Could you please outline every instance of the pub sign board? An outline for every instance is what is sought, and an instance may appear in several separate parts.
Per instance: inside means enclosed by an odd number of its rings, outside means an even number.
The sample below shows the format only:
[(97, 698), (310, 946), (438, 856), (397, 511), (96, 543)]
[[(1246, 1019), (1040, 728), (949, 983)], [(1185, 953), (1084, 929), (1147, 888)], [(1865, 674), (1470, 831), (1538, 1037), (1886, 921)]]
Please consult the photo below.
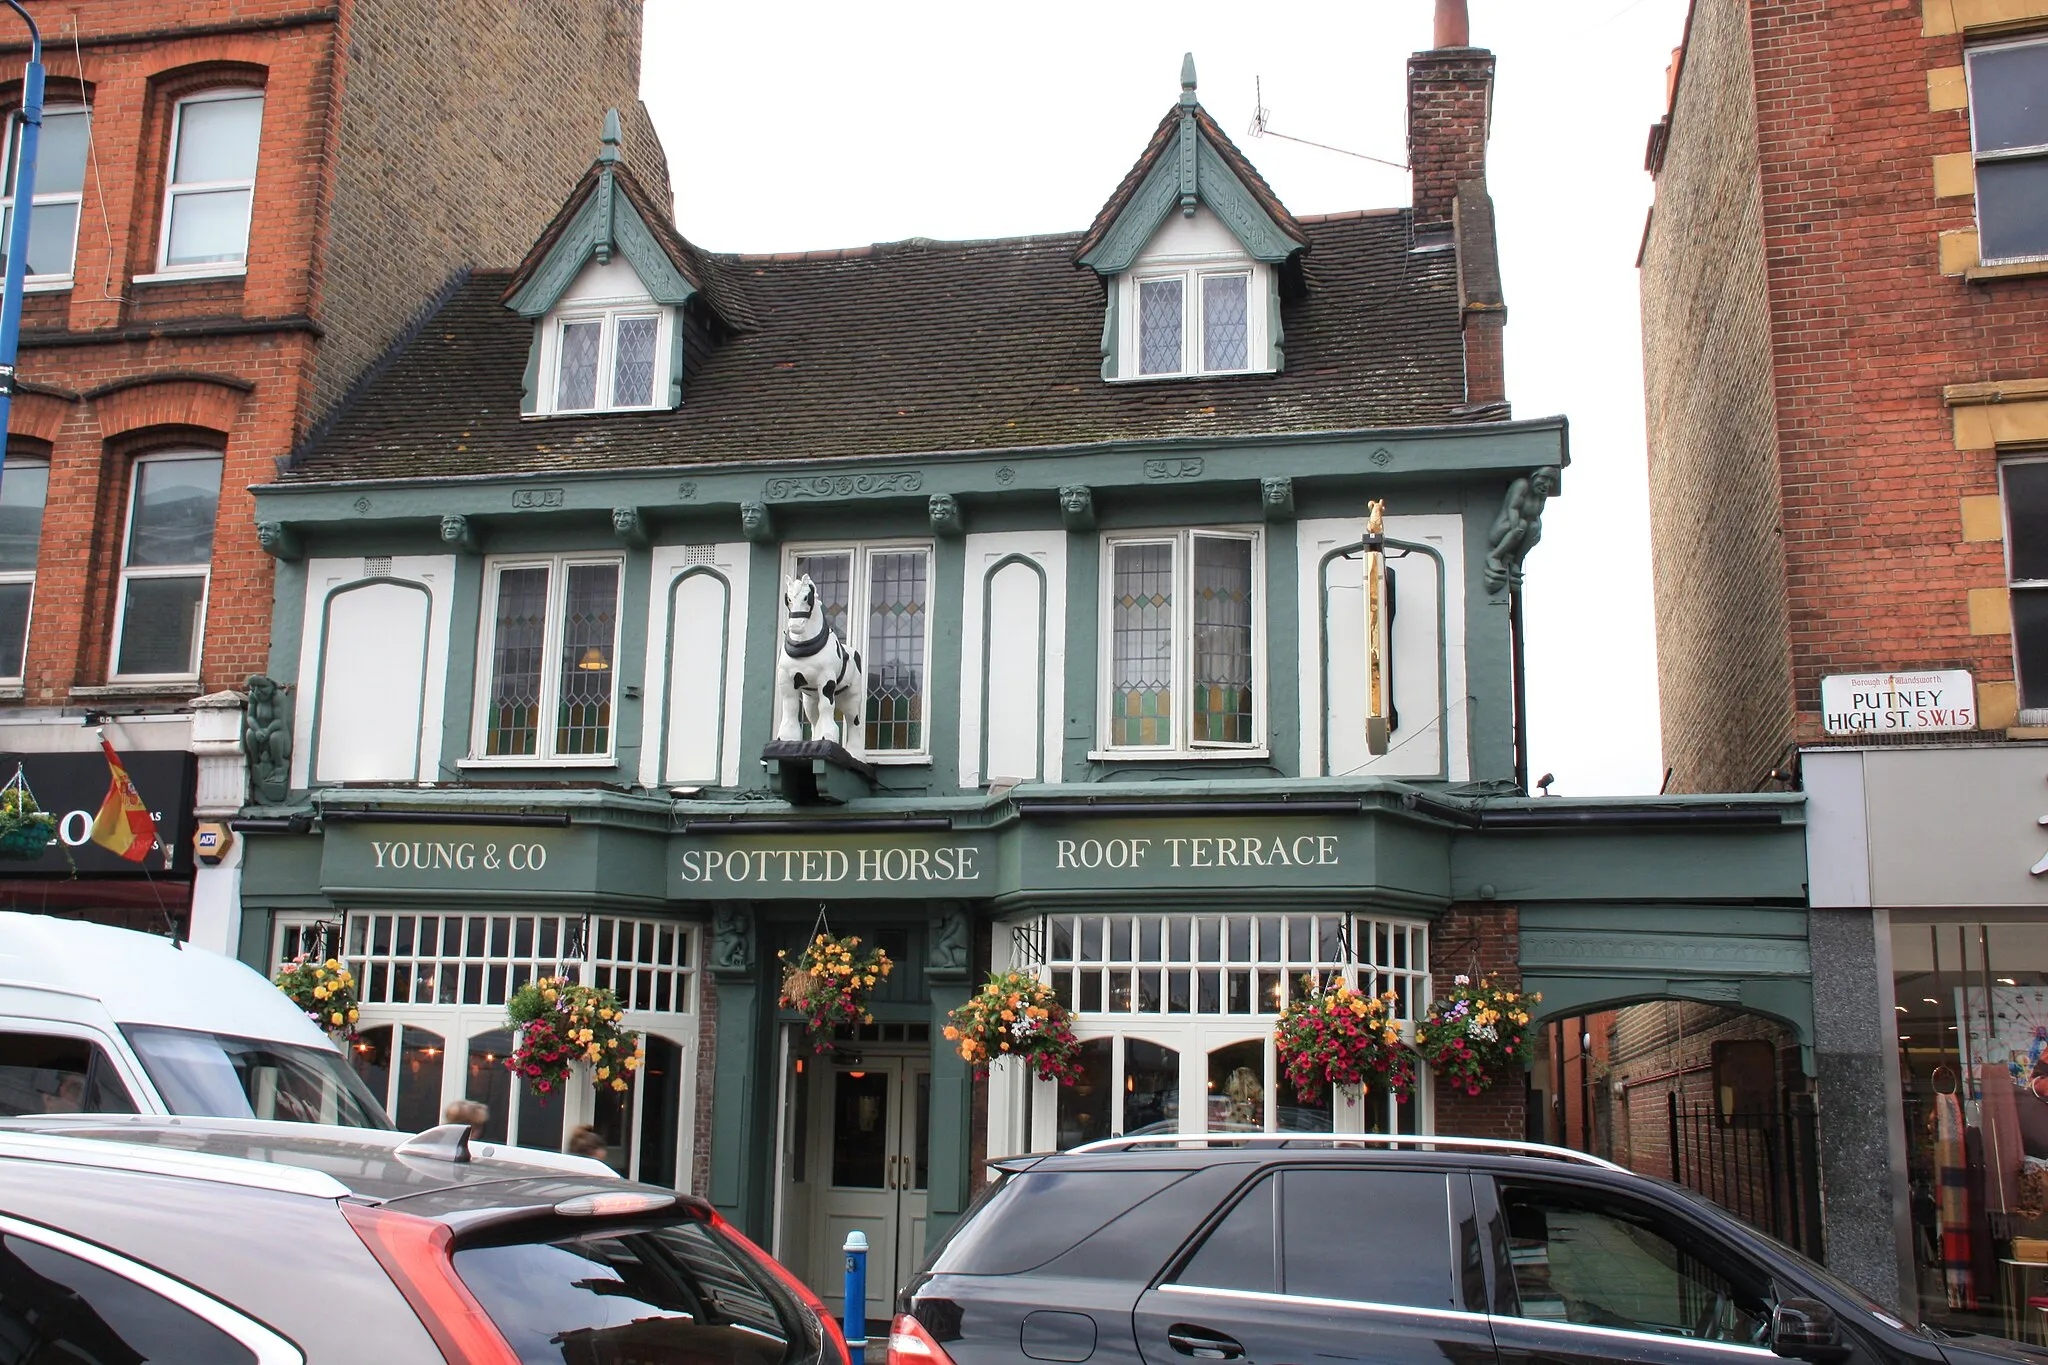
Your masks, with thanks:
[(169, 876), (190, 877), (193, 868), (191, 837), (193, 828), (194, 758), (188, 751), (133, 750), (121, 753), (122, 762), (158, 829), (158, 847), (141, 863), (127, 861), (90, 840), (90, 828), (109, 791), (110, 773), (105, 756), (96, 748), (90, 752), (0, 754), (0, 779), (12, 776), (17, 763), (38, 805), (57, 819), (57, 840), (40, 859), (0, 864), (0, 876), (85, 874), (165, 875), (165, 854), (170, 855)]
[(1969, 731), (1979, 728), (1971, 673), (1961, 670), (1830, 675), (1821, 680), (1821, 699), (1825, 733), (1844, 736)]

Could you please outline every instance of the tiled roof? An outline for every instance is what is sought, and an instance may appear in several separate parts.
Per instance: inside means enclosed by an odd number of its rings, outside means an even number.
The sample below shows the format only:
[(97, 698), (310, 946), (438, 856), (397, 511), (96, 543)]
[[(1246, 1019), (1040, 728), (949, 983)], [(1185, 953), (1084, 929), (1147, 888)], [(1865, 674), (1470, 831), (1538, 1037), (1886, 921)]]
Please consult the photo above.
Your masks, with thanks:
[(1503, 413), (1465, 411), (1456, 263), (1450, 251), (1411, 251), (1408, 210), (1304, 219), (1303, 293), (1282, 303), (1286, 366), (1283, 373), (1109, 384), (1099, 377), (1104, 283), (1073, 265), (1079, 234), (969, 242), (908, 241), (852, 250), (760, 258), (695, 252), (695, 264), (724, 318), (748, 320), (716, 345), (688, 381), (679, 410), (537, 419), (520, 417), (521, 385), (533, 328), (501, 305), (509, 272), (478, 271), (279, 477), (286, 481), (531, 472), (867, 454), (919, 455), (1126, 440), (1220, 437), (1481, 421)]

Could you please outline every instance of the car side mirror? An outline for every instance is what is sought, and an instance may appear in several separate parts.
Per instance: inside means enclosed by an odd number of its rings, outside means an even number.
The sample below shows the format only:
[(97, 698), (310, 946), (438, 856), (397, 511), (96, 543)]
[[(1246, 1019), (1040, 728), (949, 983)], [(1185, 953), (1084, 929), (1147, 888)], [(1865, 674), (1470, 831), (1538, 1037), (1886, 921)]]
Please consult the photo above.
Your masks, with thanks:
[(1788, 1298), (1773, 1307), (1769, 1347), (1777, 1355), (1829, 1365), (1846, 1359), (1850, 1354), (1834, 1310), (1820, 1301), (1803, 1298)]

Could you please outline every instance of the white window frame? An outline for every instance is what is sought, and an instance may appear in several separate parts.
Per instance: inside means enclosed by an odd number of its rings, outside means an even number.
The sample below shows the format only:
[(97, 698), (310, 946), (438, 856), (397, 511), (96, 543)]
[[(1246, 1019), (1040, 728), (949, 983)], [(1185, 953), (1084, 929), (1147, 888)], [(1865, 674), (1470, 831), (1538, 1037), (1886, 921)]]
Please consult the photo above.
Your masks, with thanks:
[[(484, 598), (480, 616), (473, 713), (471, 754), (458, 766), (495, 768), (572, 767), (608, 768), (617, 765), (622, 687), (620, 642), (624, 621), (626, 566), (624, 555), (563, 553), (495, 557), (486, 561)], [(612, 643), (612, 694), (608, 746), (604, 754), (554, 756), (555, 724), (561, 685), (561, 645), (569, 569), (595, 565), (613, 565), (619, 570)], [(543, 644), (541, 677), (542, 723), (537, 726), (536, 752), (530, 755), (486, 755), (497, 608), (503, 572), (536, 566), (549, 569), (549, 593)]]
[[(0, 685), (18, 685), (24, 682), (28, 646), (34, 627), (35, 590), (38, 576), (39, 554), (38, 565), (25, 570), (0, 570), (0, 585), (28, 583), (30, 591), (29, 607), (25, 617), (23, 631), (23, 658), (22, 671), (11, 675), (0, 673)], [(25, 465), (48, 469), (49, 461), (8, 455), (5, 460), (6, 468), (18, 468)], [(47, 516), (47, 494), (44, 511)]]
[[(1118, 280), (1120, 321), (1116, 383), (1272, 372), (1267, 300), (1273, 287), (1270, 267), (1240, 256), (1206, 256), (1200, 258), (1140, 264), (1125, 272)], [(1208, 369), (1203, 367), (1201, 283), (1204, 278), (1233, 275), (1246, 277), (1246, 364), (1240, 368)], [(1177, 370), (1142, 374), (1141, 293), (1143, 284), (1164, 279), (1182, 280), (1182, 364)]]
[[(75, 276), (78, 220), (75, 219), (71, 247), (72, 268), (60, 273), (29, 274), (25, 276), (24, 289), (31, 292), (64, 290), (71, 287)], [(82, 182), (79, 190), (48, 192), (38, 190), (32, 195), (30, 213), (37, 207), (69, 203), (79, 206), (82, 218)], [(17, 111), (8, 116), (4, 147), (0, 147), (0, 171), (12, 163), (20, 126)], [(61, 104), (45, 107), (44, 119), (62, 115), (83, 114), (88, 121), (88, 158), (90, 154), (90, 131), (91, 107), (84, 104)], [(0, 210), (12, 209), (14, 202), (11, 183), (0, 184)]]
[[(2033, 46), (2048, 46), (2048, 37), (2034, 34), (2011, 41), (1970, 45), (1965, 51), (1966, 86), (1968, 91), (1973, 177), (1976, 167), (1988, 162), (2031, 161), (2038, 163), (2044, 176), (2048, 176), (2048, 143), (1986, 152), (1977, 148), (1977, 130), (1975, 58), (1984, 53)], [(1996, 265), (2048, 262), (2048, 253), (1999, 257), (1982, 256), (1981, 264)], [(1973, 191), (1972, 201), (1980, 245), (1984, 239), (1980, 196)]]
[[(864, 671), (862, 691), (863, 722), (860, 728), (860, 757), (874, 765), (915, 765), (931, 763), (935, 718), (933, 707), (935, 677), (933, 650), (933, 620), (936, 614), (937, 581), (935, 545), (928, 539), (833, 541), (785, 545), (782, 574), (784, 580), (795, 576), (798, 559), (836, 554), (851, 555), (851, 580), (849, 589), (847, 646), (861, 653)], [(924, 615), (924, 718), (922, 722), (922, 747), (917, 750), (871, 750), (868, 745), (865, 709), (869, 695), (865, 670), (872, 658), (865, 631), (869, 615), (870, 559), (875, 554), (921, 551), (926, 562), (926, 599)], [(778, 600), (774, 626), (779, 641), (785, 620)]]
[[(267, 91), (253, 87), (230, 87), (209, 90), (179, 99), (174, 107), (171, 133), (163, 166), (164, 179), (156, 274), (137, 277), (138, 282), (245, 275), (253, 220), (255, 177), (223, 181), (181, 183), (173, 181), (186, 109), (194, 104), (252, 98), (265, 102), (265, 107), (258, 120), (259, 165), (263, 114), (267, 114)], [(176, 201), (181, 195), (234, 190), (248, 190), (249, 217), (244, 226), (241, 260), (235, 262), (211, 262), (179, 266), (167, 263)]]
[[(674, 333), (674, 310), (641, 298), (631, 299), (579, 301), (547, 316), (542, 322), (539, 388), (534, 401), (538, 415), (563, 415), (623, 411), (666, 410)], [(647, 404), (613, 405), (612, 400), (617, 328), (621, 320), (654, 319), (656, 332), (650, 400)], [(599, 322), (601, 329), (593, 407), (567, 408), (558, 406), (560, 363), (564, 330), (572, 324)]]
[[(194, 448), (154, 452), (131, 461), (108, 666), (110, 683), (195, 682), (199, 677), (205, 653), (205, 634), (210, 609), (211, 563), (131, 567), (129, 563), (133, 536), (133, 523), (143, 467), (150, 463), (210, 460), (220, 464), (225, 478), (224, 454), (216, 450)], [(192, 666), (188, 671), (148, 674), (118, 672), (131, 581), (150, 578), (187, 578), (196, 576), (202, 580), (199, 617), (192, 647)], [(219, 533), (219, 503), (216, 499), (214, 535)]]
[[(1267, 693), (1270, 683), (1267, 642), (1267, 599), (1264, 530), (1255, 524), (1109, 533), (1101, 537), (1098, 615), (1097, 748), (1088, 755), (1091, 760), (1170, 759), (1238, 760), (1269, 756)], [(1193, 541), (1201, 537), (1246, 541), (1251, 545), (1253, 741), (1239, 744), (1191, 739), (1193, 596), (1191, 589)], [(1173, 717), (1173, 744), (1160, 746), (1119, 746), (1111, 743), (1115, 657), (1113, 609), (1115, 551), (1120, 545), (1170, 543), (1174, 546), (1173, 685), (1176, 696)]]
[[(2006, 471), (2013, 466), (2025, 464), (2038, 465), (2048, 464), (2048, 451), (2000, 461), (1998, 468), (2003, 538), (2003, 554), (2009, 595), (2023, 592), (2048, 594), (2048, 579), (2029, 579), (2015, 577), (2012, 562), (2012, 504), (2005, 491)], [(2018, 636), (2018, 612), (2013, 610), (2011, 641), (2016, 689), (2023, 704), (2026, 694), (2027, 681), (2020, 666), (2021, 651)], [(2017, 715), (2017, 723), (2028, 726), (2048, 725), (2048, 708), (2026, 708), (2022, 706)]]

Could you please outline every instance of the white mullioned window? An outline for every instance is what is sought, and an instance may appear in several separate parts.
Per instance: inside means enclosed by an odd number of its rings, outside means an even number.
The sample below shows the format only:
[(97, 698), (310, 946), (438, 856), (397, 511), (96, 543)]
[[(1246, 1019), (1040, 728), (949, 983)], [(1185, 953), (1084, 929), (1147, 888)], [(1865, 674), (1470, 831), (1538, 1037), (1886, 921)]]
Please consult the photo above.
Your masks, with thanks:
[(544, 321), (543, 386), (547, 412), (570, 413), (653, 408), (666, 405), (670, 348), (674, 342), (669, 310), (641, 300), (616, 304), (578, 303)]
[[(45, 109), (36, 158), (36, 177), (29, 226), (26, 286), (30, 288), (60, 288), (71, 284), (89, 140), (89, 110), (81, 106), (53, 106)], [(15, 183), (20, 129), (17, 118), (7, 123), (4, 179), (0, 179), (0, 191), (11, 191)], [(0, 193), (0, 243), (11, 244), (16, 218), (12, 193)]]
[(794, 547), (788, 553), (786, 572), (791, 577), (809, 576), (818, 589), (818, 603), (829, 627), (862, 656), (864, 671), (861, 741), (869, 760), (922, 760), (930, 754), (928, 662), (931, 642), (931, 547), (928, 542)]
[(158, 262), (163, 273), (220, 274), (240, 272), (246, 265), (254, 187), (265, 95), (259, 90), (232, 89), (211, 91), (178, 101), (173, 114)]
[(25, 652), (32, 612), (38, 554), (49, 476), (48, 463), (8, 456), (0, 482), (0, 682), (19, 682), (23, 675)]
[(1259, 749), (1264, 743), (1264, 646), (1262, 537), (1255, 528), (1118, 534), (1104, 537), (1105, 609), (1102, 614), (1101, 658), (1105, 661), (1099, 729), (1101, 752), (1127, 754)]
[(511, 763), (609, 761), (614, 750), (614, 708), (623, 560), (617, 556), (516, 556), (492, 561), (487, 568), (472, 761)]
[(2041, 92), (2048, 89), (2048, 39), (2038, 38), (1973, 48), (1966, 52), (1980, 258), (1986, 264), (2048, 259), (2048, 101)]
[(133, 466), (114, 631), (114, 681), (189, 679), (198, 676), (223, 460), (216, 452), (176, 451), (139, 457)]

